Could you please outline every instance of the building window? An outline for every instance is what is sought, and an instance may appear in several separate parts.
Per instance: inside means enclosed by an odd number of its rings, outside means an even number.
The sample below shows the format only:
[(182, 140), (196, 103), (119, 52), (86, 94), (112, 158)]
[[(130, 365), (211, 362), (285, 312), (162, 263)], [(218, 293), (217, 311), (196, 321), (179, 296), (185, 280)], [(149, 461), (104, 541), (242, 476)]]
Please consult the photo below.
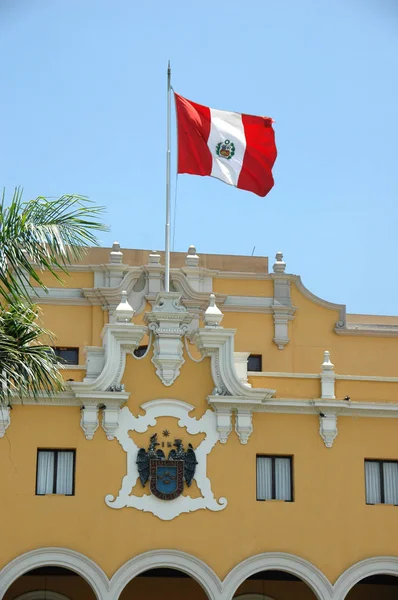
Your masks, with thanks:
[(365, 460), (365, 478), (366, 504), (383, 504), (398, 505), (398, 461), (372, 460)]
[(56, 355), (61, 358), (63, 363), (71, 365), (79, 365), (79, 349), (71, 347), (54, 347), (54, 351)]
[(39, 449), (37, 456), (36, 495), (58, 494), (61, 495), (74, 495), (75, 480), (75, 450), (45, 450)]
[(262, 355), (257, 355), (253, 354), (249, 356), (248, 361), (248, 371), (252, 371), (261, 372), (262, 370)]
[(292, 457), (270, 456), (257, 456), (257, 500), (261, 501), (268, 500), (276, 500), (293, 501)]

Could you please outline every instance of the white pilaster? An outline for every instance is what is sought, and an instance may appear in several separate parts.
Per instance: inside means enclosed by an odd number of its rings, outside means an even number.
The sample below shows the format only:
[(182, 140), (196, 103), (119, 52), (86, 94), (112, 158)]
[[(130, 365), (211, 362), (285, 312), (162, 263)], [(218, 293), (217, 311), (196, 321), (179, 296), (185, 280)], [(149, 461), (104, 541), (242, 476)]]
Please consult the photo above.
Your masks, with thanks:
[(334, 366), (330, 360), (330, 352), (325, 350), (324, 355), (324, 361), (322, 365), (321, 378), (321, 399), (335, 399), (335, 377)]

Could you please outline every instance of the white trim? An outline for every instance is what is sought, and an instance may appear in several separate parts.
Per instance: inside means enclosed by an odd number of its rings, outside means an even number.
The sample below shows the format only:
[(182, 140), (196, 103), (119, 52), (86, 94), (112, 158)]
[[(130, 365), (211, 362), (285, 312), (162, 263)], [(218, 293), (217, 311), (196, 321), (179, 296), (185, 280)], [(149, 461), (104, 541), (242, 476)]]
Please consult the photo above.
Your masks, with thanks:
[(300, 373), (292, 373), (274, 372), (270, 372), (248, 371), (248, 377), (259, 377), (282, 378), (287, 378), (320, 379), (320, 374)]
[(60, 593), (49, 590), (37, 590), (24, 593), (16, 597), (12, 600), (70, 600), (70, 598)]
[(90, 586), (96, 596), (97, 600), (110, 600), (109, 587), (109, 581), (103, 570), (93, 561), (81, 553), (66, 548), (50, 547), (45, 547), (22, 554), (7, 564), (0, 572), (0, 600), (2, 599), (9, 588), (17, 579), (29, 571), (38, 568), (46, 566), (57, 566), (66, 568), (80, 575)]
[[(305, 373), (273, 372), (266, 372), (248, 371), (248, 377), (259, 377), (282, 378), (311, 379), (321, 379), (321, 374)], [(398, 377), (367, 375), (343, 375), (335, 374), (335, 380), (356, 381), (377, 382), (398, 383)]]
[[(162, 520), (171, 520), (183, 513), (187, 513), (201, 509), (208, 509), (214, 511), (223, 510), (227, 505), (227, 500), (223, 497), (216, 499), (212, 491), (210, 479), (207, 475), (207, 456), (219, 440), (219, 434), (216, 427), (216, 415), (212, 410), (208, 410), (198, 419), (188, 415), (195, 407), (182, 401), (169, 399), (159, 399), (142, 404), (141, 409), (145, 410), (145, 415), (136, 417), (132, 414), (128, 407), (124, 407), (119, 414), (119, 424), (112, 432), (127, 455), (127, 472), (122, 481), (121, 487), (116, 497), (109, 493), (105, 498), (105, 502), (110, 508), (119, 509), (126, 507), (131, 507), (146, 512), (150, 512)], [(184, 490), (184, 494), (170, 502), (163, 501), (152, 494), (134, 495), (134, 489), (139, 478), (137, 463), (138, 447), (129, 435), (129, 431), (145, 432), (151, 426), (155, 425), (158, 418), (164, 416), (177, 418), (178, 427), (184, 427), (189, 434), (205, 433), (205, 437), (195, 450), (197, 465), (194, 477), (201, 496), (195, 498), (189, 497), (189, 490)]]
[(207, 595), (209, 600), (220, 600), (221, 595), (222, 585), (218, 577), (210, 567), (199, 559), (182, 551), (168, 549), (162, 550), (154, 550), (141, 554), (125, 563), (112, 577), (110, 583), (112, 593), (110, 597), (113, 600), (117, 600), (127, 584), (141, 573), (156, 568), (169, 568), (177, 570), (187, 574), (201, 586)]
[(398, 337), (398, 325), (388, 324), (379, 324), (351, 323), (345, 323), (345, 326), (335, 326), (334, 332), (339, 335), (359, 336), (374, 337)]
[(351, 589), (358, 583), (365, 578), (375, 575), (381, 574), (385, 575), (398, 576), (398, 558), (389, 556), (378, 556), (363, 560), (351, 566), (339, 577), (334, 585), (334, 591), (333, 600), (344, 600)]
[(325, 412), (342, 416), (365, 417), (381, 417), (398, 418), (398, 403), (382, 402), (359, 402), (339, 400), (309, 399), (298, 399), (288, 398), (268, 399), (263, 402), (236, 396), (213, 396), (208, 396), (208, 403), (217, 410), (236, 409), (240, 408), (260, 412), (282, 414), (286, 413), (291, 414), (318, 414), (321, 412)]
[(223, 600), (232, 600), (236, 591), (239, 587), (247, 578), (256, 573), (266, 570), (277, 570), (286, 572), (296, 576), (309, 586), (319, 600), (331, 600), (333, 596), (333, 589), (331, 584), (324, 574), (311, 563), (297, 556), (291, 554), (279, 552), (270, 552), (257, 555), (249, 558), (240, 563), (229, 572), (223, 583)]

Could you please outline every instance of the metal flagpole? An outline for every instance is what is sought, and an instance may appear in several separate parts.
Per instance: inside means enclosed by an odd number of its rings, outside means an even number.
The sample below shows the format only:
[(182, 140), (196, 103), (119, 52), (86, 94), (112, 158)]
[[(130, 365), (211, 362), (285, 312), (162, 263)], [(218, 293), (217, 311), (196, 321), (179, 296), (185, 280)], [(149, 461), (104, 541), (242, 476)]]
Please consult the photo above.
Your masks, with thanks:
[(168, 61), (167, 78), (167, 139), (166, 162), (166, 214), (165, 237), (165, 291), (170, 292), (170, 215), (171, 211), (170, 204), (171, 206), (170, 195), (170, 141), (171, 135), (170, 130), (171, 126), (170, 122), (171, 118), (171, 74), (170, 61)]

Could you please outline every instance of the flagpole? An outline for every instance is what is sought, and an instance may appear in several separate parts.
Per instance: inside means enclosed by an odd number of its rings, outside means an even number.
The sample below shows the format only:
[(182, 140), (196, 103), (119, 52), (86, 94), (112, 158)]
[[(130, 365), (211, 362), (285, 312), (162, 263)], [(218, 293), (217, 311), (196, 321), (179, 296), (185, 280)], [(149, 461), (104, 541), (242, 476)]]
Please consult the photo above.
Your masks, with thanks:
[(171, 126), (170, 122), (171, 118), (171, 74), (170, 61), (168, 61), (167, 78), (167, 139), (166, 162), (166, 214), (165, 237), (165, 291), (170, 292), (170, 215), (171, 211), (170, 192), (170, 142), (171, 134), (170, 132)]

